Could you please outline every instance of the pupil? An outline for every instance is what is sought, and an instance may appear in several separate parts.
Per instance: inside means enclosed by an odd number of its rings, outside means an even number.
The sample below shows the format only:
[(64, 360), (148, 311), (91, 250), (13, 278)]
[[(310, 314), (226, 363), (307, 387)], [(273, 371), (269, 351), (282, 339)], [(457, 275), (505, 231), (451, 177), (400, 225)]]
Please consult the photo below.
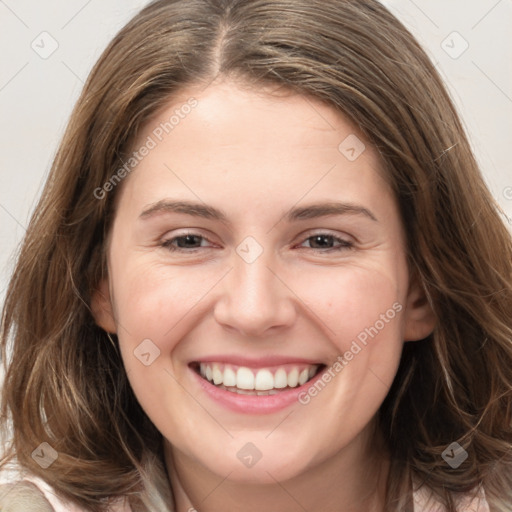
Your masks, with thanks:
[(195, 235), (186, 235), (184, 236), (179, 238), (178, 241), (178, 246), (181, 247), (188, 247), (187, 242), (193, 244), (194, 242), (194, 237), (195, 239), (199, 238)]
[(330, 244), (326, 243), (321, 243), (322, 239), (324, 241), (331, 237), (324, 235), (318, 235), (314, 237), (314, 242), (315, 244), (319, 242), (321, 242), (318, 244), (322, 247), (326, 247), (325, 246)]

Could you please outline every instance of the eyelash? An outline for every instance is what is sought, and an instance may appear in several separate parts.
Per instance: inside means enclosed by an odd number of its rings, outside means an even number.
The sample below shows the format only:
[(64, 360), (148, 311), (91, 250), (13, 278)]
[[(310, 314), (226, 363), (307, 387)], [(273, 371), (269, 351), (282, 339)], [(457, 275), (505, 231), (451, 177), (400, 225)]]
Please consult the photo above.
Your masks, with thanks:
[[(207, 238), (196, 233), (190, 232), (165, 240), (160, 245), (171, 252), (178, 252), (195, 253), (202, 247), (186, 248), (182, 248), (172, 245), (173, 242), (177, 240), (189, 237), (195, 237), (204, 240), (208, 240)], [(335, 242), (341, 243), (338, 247), (324, 249), (312, 248), (310, 249), (316, 252), (339, 252), (344, 250), (353, 249), (353, 243), (343, 239), (327, 233), (316, 233), (318, 234), (311, 235), (305, 238), (303, 242), (316, 237), (325, 237), (330, 238)]]

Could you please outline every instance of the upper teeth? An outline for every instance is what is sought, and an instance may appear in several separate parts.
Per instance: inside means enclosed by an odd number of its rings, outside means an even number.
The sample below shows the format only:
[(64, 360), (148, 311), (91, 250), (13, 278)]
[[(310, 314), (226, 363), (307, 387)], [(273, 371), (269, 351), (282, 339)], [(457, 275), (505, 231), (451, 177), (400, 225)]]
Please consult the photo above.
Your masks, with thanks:
[(200, 363), (200, 374), (208, 380), (216, 385), (222, 385), (226, 387), (235, 387), (245, 390), (270, 390), (275, 388), (279, 389), (287, 387), (295, 387), (305, 383), (314, 376), (318, 368), (318, 365), (308, 365), (285, 367), (253, 369), (247, 367), (230, 365), (219, 363)]

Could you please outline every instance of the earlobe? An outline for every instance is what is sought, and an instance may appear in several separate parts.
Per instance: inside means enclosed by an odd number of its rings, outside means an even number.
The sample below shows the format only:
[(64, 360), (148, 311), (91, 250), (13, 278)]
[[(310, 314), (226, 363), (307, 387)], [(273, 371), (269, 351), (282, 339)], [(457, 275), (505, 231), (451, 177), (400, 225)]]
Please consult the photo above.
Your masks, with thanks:
[(405, 311), (404, 341), (416, 341), (424, 339), (432, 333), (436, 324), (436, 318), (424, 289), (417, 278), (413, 278), (411, 282), (407, 298)]
[(93, 316), (97, 325), (106, 331), (113, 334), (117, 332), (113, 311), (112, 303), (108, 279), (104, 277), (92, 294), (91, 304), (91, 308)]

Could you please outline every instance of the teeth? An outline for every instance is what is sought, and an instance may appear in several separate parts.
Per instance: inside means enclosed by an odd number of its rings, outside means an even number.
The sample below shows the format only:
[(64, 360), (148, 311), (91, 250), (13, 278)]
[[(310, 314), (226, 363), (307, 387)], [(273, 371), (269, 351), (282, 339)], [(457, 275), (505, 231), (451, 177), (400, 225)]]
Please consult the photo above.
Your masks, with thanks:
[(285, 370), (281, 368), (279, 368), (276, 372), (274, 376), (274, 387), (280, 389), (280, 388), (284, 388), (288, 386), (287, 375)]
[(302, 385), (306, 383), (309, 379), (309, 371), (308, 369), (304, 369), (299, 375), (298, 381), (299, 385)]
[(224, 389), (231, 388), (236, 388), (228, 390), (239, 392), (240, 394), (265, 395), (274, 394), (278, 392), (277, 390), (287, 388), (293, 388), (304, 384), (314, 376), (318, 369), (318, 365), (313, 365), (306, 367), (288, 367), (288, 370), (282, 367), (277, 369), (274, 373), (269, 368), (263, 368), (258, 370), (254, 370), (247, 367), (239, 367), (235, 368), (230, 365), (218, 363), (200, 363), (200, 374), (215, 385)]
[(223, 374), (220, 370), (219, 365), (215, 364), (214, 363), (212, 371), (212, 375), (213, 381), (215, 385), (221, 384), (223, 381)]
[(290, 387), (296, 387), (298, 384), (298, 379), (299, 375), (298, 371), (295, 367), (291, 372), (288, 373), (288, 379), (287, 379), (289, 388)]
[(254, 388), (257, 390), (269, 390), (274, 388), (274, 378), (272, 374), (269, 370), (263, 369), (257, 372), (255, 380)]
[(238, 368), (236, 376), (237, 380), (236, 387), (240, 388), (238, 389), (250, 390), (254, 389), (254, 384), (255, 380), (253, 372), (250, 369), (243, 367)]
[(228, 367), (224, 368), (223, 381), (224, 386), (229, 386), (236, 387), (237, 379), (236, 375), (232, 368)]

